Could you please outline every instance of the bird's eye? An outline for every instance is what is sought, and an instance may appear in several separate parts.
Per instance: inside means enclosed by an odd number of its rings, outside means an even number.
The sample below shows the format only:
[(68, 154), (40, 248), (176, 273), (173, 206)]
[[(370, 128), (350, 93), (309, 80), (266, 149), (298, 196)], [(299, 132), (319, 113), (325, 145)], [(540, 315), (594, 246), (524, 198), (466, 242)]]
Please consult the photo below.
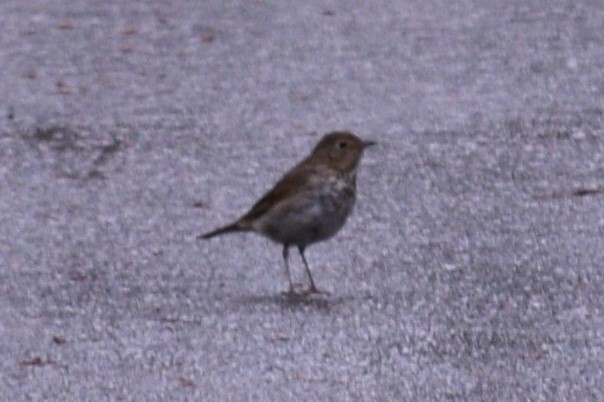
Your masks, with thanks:
[(348, 144), (347, 142), (343, 141), (342, 141), (338, 143), (338, 147), (341, 149), (347, 148)]

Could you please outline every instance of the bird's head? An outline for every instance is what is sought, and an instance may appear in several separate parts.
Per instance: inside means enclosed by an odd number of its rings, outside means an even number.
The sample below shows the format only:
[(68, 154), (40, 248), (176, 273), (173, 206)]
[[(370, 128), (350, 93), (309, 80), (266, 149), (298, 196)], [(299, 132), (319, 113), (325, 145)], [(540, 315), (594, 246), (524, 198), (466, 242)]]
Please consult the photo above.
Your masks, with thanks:
[(335, 131), (325, 135), (312, 151), (311, 156), (312, 159), (326, 164), (331, 168), (342, 171), (351, 171), (356, 169), (363, 153), (364, 149), (376, 143), (372, 141), (365, 141), (350, 132), (344, 131)]

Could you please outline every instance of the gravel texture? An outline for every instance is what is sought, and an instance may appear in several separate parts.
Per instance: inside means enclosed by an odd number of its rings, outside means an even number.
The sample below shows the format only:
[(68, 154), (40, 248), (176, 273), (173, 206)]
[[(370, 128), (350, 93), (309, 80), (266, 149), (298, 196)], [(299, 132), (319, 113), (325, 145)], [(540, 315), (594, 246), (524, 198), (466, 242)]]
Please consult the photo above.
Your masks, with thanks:
[[(422, 1), (180, 1), (4, 0), (0, 1), (0, 394), (5, 401), (180, 401), (279, 401), (604, 400), (604, 5), (600, 0)], [(195, 236), (239, 216), (312, 147), (325, 131), (349, 129), (380, 144), (368, 151), (360, 169), (358, 206), (346, 226), (333, 240), (310, 247), (306, 254), (318, 285), (331, 293), (295, 301), (281, 294), (287, 287), (279, 246), (255, 235), (234, 235), (201, 242)], [(305, 281), (302, 263), (294, 252), (291, 264), (298, 282)]]

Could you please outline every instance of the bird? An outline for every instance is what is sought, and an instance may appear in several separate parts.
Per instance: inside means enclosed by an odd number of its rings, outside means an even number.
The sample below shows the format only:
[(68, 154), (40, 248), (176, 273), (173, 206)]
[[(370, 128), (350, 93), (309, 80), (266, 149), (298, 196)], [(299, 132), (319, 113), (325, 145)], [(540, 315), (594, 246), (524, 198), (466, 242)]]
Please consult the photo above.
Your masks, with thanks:
[(331, 238), (343, 227), (355, 204), (357, 190), (356, 181), (358, 167), (365, 149), (375, 144), (375, 141), (366, 141), (348, 131), (334, 131), (324, 135), (307, 157), (282, 176), (280, 180), (242, 216), (234, 222), (198, 236), (199, 239), (209, 239), (223, 234), (239, 232), (256, 232), (284, 246), (282, 252), (286, 273), (289, 283), (289, 294), (295, 295), (288, 259), (290, 247), (296, 246), (301, 256), (310, 284), (306, 293), (321, 293), (314, 281), (304, 253), (309, 245)]

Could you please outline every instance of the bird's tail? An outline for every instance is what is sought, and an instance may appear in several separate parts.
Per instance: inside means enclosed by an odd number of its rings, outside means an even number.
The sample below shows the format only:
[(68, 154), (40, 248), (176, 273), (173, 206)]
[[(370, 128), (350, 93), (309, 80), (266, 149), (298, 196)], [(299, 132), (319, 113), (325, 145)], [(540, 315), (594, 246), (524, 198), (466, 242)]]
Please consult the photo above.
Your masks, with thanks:
[(201, 235), (197, 236), (197, 239), (209, 239), (216, 236), (227, 233), (234, 232), (248, 231), (249, 229), (241, 224), (241, 222), (237, 221), (233, 223), (219, 228)]

